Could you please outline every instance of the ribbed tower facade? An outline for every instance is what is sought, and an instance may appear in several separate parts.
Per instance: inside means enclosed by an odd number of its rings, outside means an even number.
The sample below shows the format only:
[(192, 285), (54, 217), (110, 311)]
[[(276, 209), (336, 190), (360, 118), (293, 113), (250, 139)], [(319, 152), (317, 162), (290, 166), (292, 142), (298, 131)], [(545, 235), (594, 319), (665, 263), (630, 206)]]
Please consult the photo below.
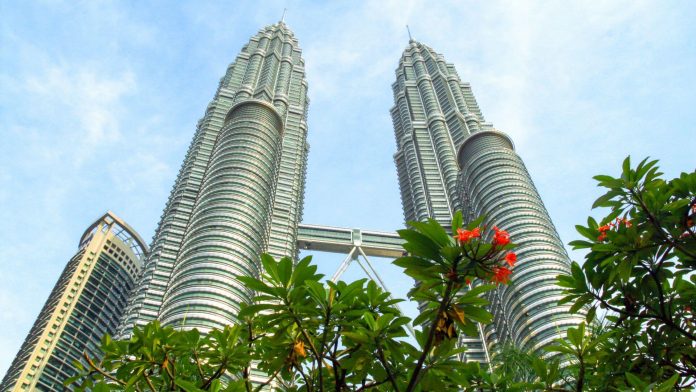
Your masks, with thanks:
[(80, 240), (77, 253), (70, 259), (0, 385), (0, 391), (64, 391), (63, 381), (77, 373), (72, 361), (82, 361), (84, 352), (92, 358), (98, 358), (102, 355), (99, 349), (101, 337), (105, 334), (114, 334), (141, 269), (143, 260), (147, 252), (147, 247), (137, 233), (113, 213), (108, 212), (87, 228)]
[(301, 217), (308, 148), (306, 118), (308, 105), (304, 66), (297, 40), (282, 21), (263, 29), (253, 37), (229, 67), (197, 128), (154, 237), (151, 256), (145, 262), (144, 273), (121, 326), (121, 335), (127, 335), (132, 328), (157, 318), (165, 324), (206, 330), (235, 322), (240, 304), (250, 300), (252, 293), (236, 280), (237, 275), (259, 276), (259, 255), (265, 251), (277, 257), (296, 255), (296, 232)]
[[(482, 124), (483, 117), (469, 84), (461, 81), (453, 65), (445, 62), (444, 57), (425, 45), (412, 40), (400, 59), (396, 74), (396, 82), (392, 85), (395, 103), (391, 111), (397, 147), (394, 157), (397, 168), (402, 204), (406, 221), (421, 221), (433, 218), (444, 227), (449, 227), (454, 212), (462, 208), (462, 198), (459, 185), (459, 168), (457, 162), (457, 148), (471, 134), (485, 127), (490, 128), (490, 124)], [(463, 337), (462, 343), (468, 347), (465, 359), (484, 362), (489, 359), (481, 337)]]
[(432, 217), (448, 228), (454, 211), (462, 210), (467, 221), (484, 215), (489, 226), (496, 225), (509, 231), (514, 242), (518, 244), (518, 260), (510, 286), (502, 286), (490, 295), (494, 323), (482, 328), (478, 337), (463, 337), (461, 343), (468, 347), (464, 360), (489, 361), (495, 344), (509, 342), (527, 349), (537, 349), (559, 337), (566, 328), (582, 322), (582, 317), (568, 313), (568, 306), (558, 306), (557, 301), (563, 296), (555, 283), (557, 274), (569, 273), (570, 261), (561, 241), (521, 159), (515, 152), (511, 140), (486, 123), (469, 85), (460, 80), (453, 65), (446, 63), (443, 57), (421, 43), (411, 40), (400, 61), (393, 86), (395, 105), (391, 110), (397, 146), (394, 157), (397, 168), (403, 208), (406, 221), (421, 221)]

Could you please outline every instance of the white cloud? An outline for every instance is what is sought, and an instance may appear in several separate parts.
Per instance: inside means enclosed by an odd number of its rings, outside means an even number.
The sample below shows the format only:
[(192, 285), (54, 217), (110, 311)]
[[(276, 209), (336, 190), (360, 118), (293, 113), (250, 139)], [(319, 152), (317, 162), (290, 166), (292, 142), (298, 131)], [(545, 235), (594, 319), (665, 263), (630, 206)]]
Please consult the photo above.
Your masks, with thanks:
[[(82, 66), (64, 65), (62, 66), (50, 66), (42, 70), (37, 74), (29, 75), (25, 80), (25, 90), (28, 95), (33, 96), (34, 102), (50, 116), (59, 116), (64, 121), (76, 120), (76, 126), (67, 133), (61, 132), (60, 138), (68, 143), (62, 152), (70, 155), (77, 167), (92, 157), (96, 149), (118, 141), (121, 137), (120, 116), (125, 98), (135, 92), (137, 88), (134, 74), (127, 71), (115, 76), (101, 74), (98, 67), (90, 68)], [(55, 131), (49, 128), (41, 131), (46, 134)], [(43, 140), (54, 139), (49, 136)], [(53, 144), (50, 149), (56, 149)]]

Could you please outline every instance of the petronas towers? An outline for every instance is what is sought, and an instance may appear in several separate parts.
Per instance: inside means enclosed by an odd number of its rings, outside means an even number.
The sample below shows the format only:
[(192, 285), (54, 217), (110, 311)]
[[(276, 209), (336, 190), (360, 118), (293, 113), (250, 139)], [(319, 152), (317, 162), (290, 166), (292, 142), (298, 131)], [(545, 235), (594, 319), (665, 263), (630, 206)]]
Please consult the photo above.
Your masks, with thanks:
[[(126, 310), (119, 334), (126, 335), (133, 327), (157, 318), (164, 324), (207, 329), (233, 323), (241, 303), (249, 301), (252, 293), (235, 279), (237, 275), (259, 275), (259, 255), (265, 251), (275, 256), (295, 256), (301, 219), (308, 147), (306, 122), (308, 102), (303, 59), (296, 39), (283, 21), (265, 28), (252, 38), (226, 72), (213, 99), (200, 122), (159, 225), (140, 282)], [(558, 273), (568, 272), (569, 259), (534, 186), (509, 138), (486, 123), (469, 84), (461, 81), (453, 65), (430, 48), (411, 39), (400, 60), (393, 86), (395, 104), (391, 111), (397, 147), (395, 159), (406, 222), (434, 218), (447, 227), (455, 210), (463, 210), (468, 220), (486, 214), (488, 223), (507, 228), (519, 244), (520, 261), (511, 287), (502, 287), (490, 297), (496, 318), (494, 324), (481, 329), (480, 337), (463, 339), (469, 360), (488, 361), (492, 344), (509, 341), (533, 350), (553, 339), (568, 326), (580, 321), (556, 304), (561, 294), (554, 282)]]
[[(379, 255), (393, 254), (395, 235), (308, 225), (301, 225), (308, 150), (307, 135), (308, 97), (304, 63), (297, 40), (282, 21), (261, 30), (247, 43), (220, 81), (218, 89), (199, 123), (163, 213), (150, 248), (138, 270), (139, 277), (127, 303), (109, 312), (122, 314), (116, 336), (128, 336), (133, 327), (157, 319), (166, 325), (207, 330), (235, 322), (241, 304), (251, 300), (253, 293), (235, 277), (260, 275), (259, 255), (266, 251), (276, 257), (298, 255), (298, 241), (305, 249), (327, 238), (335, 240), (326, 249), (339, 250), (339, 237), (345, 235), (346, 249), (352, 249), (373, 237), (372, 253)], [(467, 220), (485, 214), (487, 224), (506, 228), (520, 248), (512, 285), (500, 287), (489, 296), (495, 323), (479, 328), (481, 334), (461, 340), (467, 348), (465, 360), (489, 361), (494, 344), (509, 342), (527, 349), (537, 349), (560, 336), (567, 327), (579, 323), (582, 319), (568, 313), (568, 307), (556, 305), (561, 296), (554, 279), (560, 273), (569, 273), (569, 258), (521, 158), (516, 154), (511, 139), (486, 122), (468, 83), (461, 82), (453, 65), (430, 48), (412, 39), (400, 59), (393, 85), (394, 105), (391, 112), (396, 140), (395, 160), (405, 221), (421, 221), (432, 217), (447, 228), (455, 211), (462, 210)], [(22, 364), (18, 362), (16, 374), (20, 374)]]

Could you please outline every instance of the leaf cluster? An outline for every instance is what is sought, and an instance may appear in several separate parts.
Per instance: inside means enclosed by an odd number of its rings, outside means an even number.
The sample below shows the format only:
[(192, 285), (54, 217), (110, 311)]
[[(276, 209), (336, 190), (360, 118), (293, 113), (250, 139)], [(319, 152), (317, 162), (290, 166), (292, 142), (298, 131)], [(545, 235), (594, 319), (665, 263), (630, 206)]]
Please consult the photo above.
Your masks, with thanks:
[[(613, 367), (597, 366), (585, 376), (596, 379), (606, 389), (630, 387), (642, 389), (665, 383), (681, 388), (689, 387), (696, 376), (696, 326), (692, 309), (696, 309), (696, 234), (694, 220), (696, 209), (696, 173), (683, 173), (677, 178), (667, 181), (662, 178), (656, 161), (643, 160), (634, 169), (629, 158), (625, 160), (619, 177), (601, 175), (594, 177), (607, 192), (596, 200), (593, 207), (608, 210), (608, 214), (598, 222), (590, 217), (585, 226), (575, 226), (584, 239), (570, 242), (574, 249), (587, 249), (584, 264), (572, 263), (572, 276), (558, 276), (558, 284), (564, 288), (565, 297), (560, 303), (572, 303), (571, 312), (587, 310), (587, 322), (594, 322), (597, 314), (606, 314), (608, 337), (599, 340), (599, 350), (612, 358)], [(573, 357), (579, 359), (579, 352), (574, 352)]]

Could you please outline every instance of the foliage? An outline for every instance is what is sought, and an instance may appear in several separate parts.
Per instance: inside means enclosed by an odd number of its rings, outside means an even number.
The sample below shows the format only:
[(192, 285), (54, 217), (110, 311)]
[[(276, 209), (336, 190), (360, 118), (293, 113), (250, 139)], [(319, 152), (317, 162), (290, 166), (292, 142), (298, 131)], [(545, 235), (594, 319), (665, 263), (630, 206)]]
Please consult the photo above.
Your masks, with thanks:
[[(621, 177), (595, 176), (608, 191), (593, 206), (609, 208), (608, 215), (599, 222), (589, 218), (587, 226), (576, 226), (585, 239), (570, 243), (577, 249), (588, 249), (584, 265), (573, 263), (571, 276), (560, 275), (557, 280), (567, 296), (560, 303), (572, 303), (571, 311), (587, 310), (587, 322), (564, 331), (566, 336), (538, 353), (526, 353), (511, 345), (499, 345), (490, 367), (458, 360), (466, 349), (455, 344), (461, 334), (477, 336), (480, 325), (492, 322), (485, 294), (500, 284), (507, 284), (517, 259), (508, 233), (496, 227), (487, 230), (481, 218), (464, 226), (460, 212), (454, 216), (450, 234), (435, 221), (409, 223), (411, 228), (399, 232), (408, 255), (393, 261), (417, 282), (408, 296), (419, 303), (422, 313), (412, 321), (400, 313), (397, 301), (371, 281), (325, 282), (308, 257), (296, 262), (286, 257), (278, 261), (267, 255), (261, 257), (264, 273), (257, 278), (240, 276), (239, 281), (257, 293), (253, 303), (242, 307), (236, 325), (204, 334), (160, 326), (156, 321), (134, 331), (130, 340), (114, 341), (107, 336), (102, 341), (103, 359), (97, 362), (86, 356), (79, 375), (65, 382), (77, 390), (172, 391), (254, 391), (270, 389), (289, 391), (418, 391), (441, 390), (486, 391), (550, 391), (614, 390), (664, 391), (689, 387), (696, 377), (695, 325), (696, 277), (692, 272), (696, 264), (696, 172), (668, 181), (661, 180), (655, 161), (642, 161), (634, 170), (626, 159)], [(266, 375), (264, 382), (254, 378), (254, 369)], [(416, 336), (407, 337), (412, 327)]]
[[(461, 362), (458, 357), (465, 349), (456, 345), (458, 334), (478, 335), (478, 323), (489, 323), (493, 317), (486, 309), (487, 302), (482, 295), (496, 286), (485, 282), (506, 283), (516, 259), (508, 233), (496, 227), (488, 234), (481, 226), (482, 218), (462, 228), (462, 214), (456, 214), (452, 224), (453, 237), (435, 221), (410, 223), (411, 229), (399, 231), (409, 254), (393, 262), (419, 283), (409, 293), (409, 297), (420, 302), (424, 312), (413, 321), (415, 339), (406, 338), (412, 321), (401, 314), (396, 305), (401, 300), (395, 300), (371, 281), (341, 282), (322, 282), (323, 277), (307, 257), (295, 263), (287, 257), (277, 261), (268, 255), (261, 256), (264, 272), (259, 278), (239, 276), (238, 280), (257, 293), (254, 303), (243, 307), (238, 316), (239, 324), (202, 335), (197, 331), (180, 331), (154, 323), (136, 329), (129, 340), (113, 341), (106, 335), (101, 348), (106, 354), (99, 364), (86, 357), (88, 366), (71, 381), (77, 390), (117, 390), (250, 391), (272, 386), (280, 390), (317, 391), (329, 390), (344, 391), (380, 390), (411, 391), (468, 388), (494, 382), (477, 364)], [(252, 366), (270, 376), (265, 383), (252, 382)]]
[[(588, 249), (584, 265), (572, 264), (572, 276), (558, 276), (559, 285), (565, 288), (566, 295), (562, 303), (573, 302), (573, 311), (588, 307), (587, 322), (593, 322), (598, 309), (607, 314), (604, 334), (600, 334), (594, 342), (587, 342), (581, 335), (569, 340), (573, 347), (559, 346), (557, 350), (573, 355), (580, 371), (579, 378), (604, 389), (631, 387), (640, 390), (656, 388), (653, 384), (677, 385), (677, 388), (691, 386), (696, 376), (696, 331), (694, 309), (696, 309), (696, 235), (694, 220), (696, 209), (696, 173), (685, 173), (670, 181), (662, 180), (656, 161), (643, 160), (634, 169), (626, 158), (620, 177), (601, 175), (594, 177), (607, 192), (596, 200), (593, 207), (606, 207), (610, 213), (599, 222), (590, 217), (586, 226), (575, 226), (584, 239), (571, 242), (574, 249)], [(610, 359), (612, 366), (606, 366), (605, 360)]]

